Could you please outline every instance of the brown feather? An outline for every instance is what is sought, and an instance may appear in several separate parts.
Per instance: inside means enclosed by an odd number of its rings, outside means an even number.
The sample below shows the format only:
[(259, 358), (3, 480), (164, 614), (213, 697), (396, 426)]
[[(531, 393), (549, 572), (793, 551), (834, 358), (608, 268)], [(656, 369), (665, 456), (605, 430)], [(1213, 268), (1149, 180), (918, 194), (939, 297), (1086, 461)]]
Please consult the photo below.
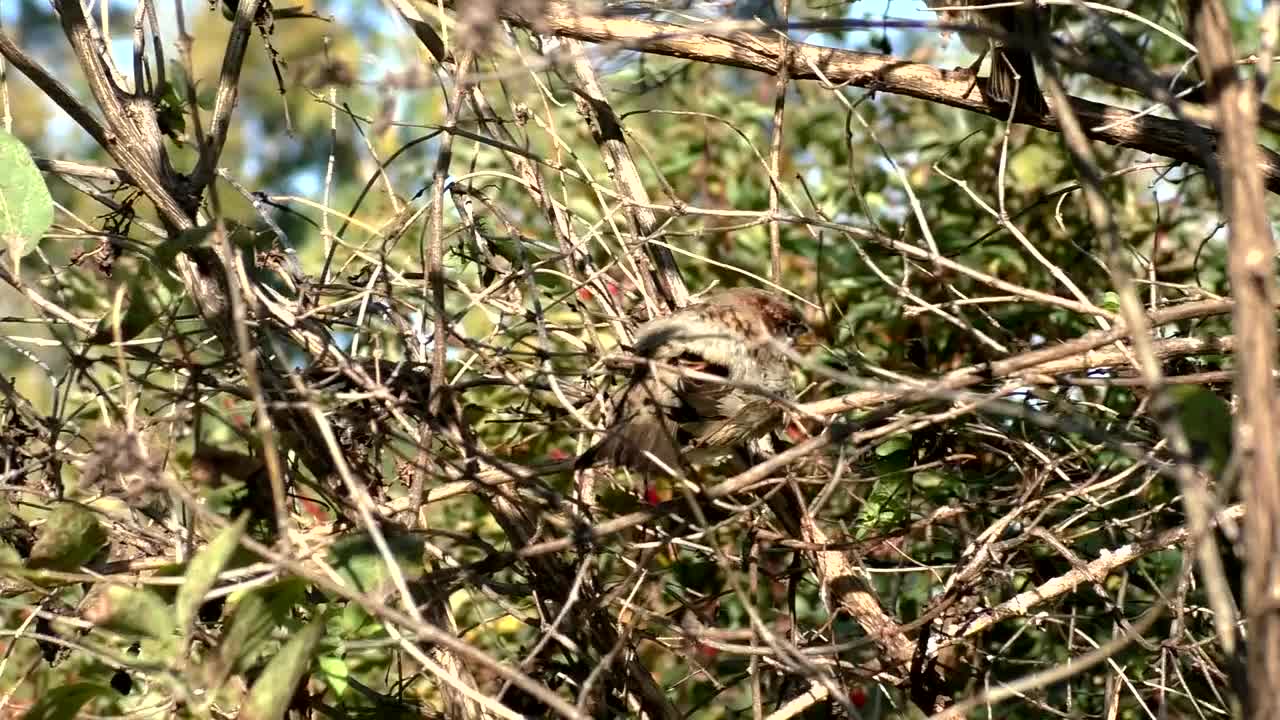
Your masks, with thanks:
[(977, 32), (961, 32), (961, 38), (967, 48), (976, 53), (991, 53), (990, 79), (986, 89), (991, 100), (1006, 105), (1011, 105), (1016, 97), (1020, 108), (1035, 114), (1048, 114), (1048, 108), (1037, 80), (1032, 54), (1026, 44), (1044, 42), (1046, 37), (1044, 18), (1046, 11), (1031, 3), (1021, 6), (994, 7), (988, 10), (948, 10), (943, 8), (994, 4), (996, 0), (925, 0), (928, 6), (939, 10), (938, 17), (943, 23), (993, 29), (1021, 42), (1020, 46), (1007, 45), (995, 39)]
[[(637, 368), (616, 407), (614, 419), (605, 438), (580, 458), (578, 467), (602, 462), (648, 472), (661, 471), (651, 456), (674, 469), (680, 467), (681, 450), (726, 450), (763, 435), (782, 421), (782, 407), (759, 392), (751, 392), (747, 387), (789, 399), (794, 391), (786, 358), (771, 343), (793, 339), (806, 329), (801, 316), (791, 305), (774, 294), (754, 289), (737, 289), (719, 292), (705, 301), (650, 322), (636, 332), (634, 354), (654, 362)], [(725, 382), (687, 376), (687, 369), (724, 378)]]

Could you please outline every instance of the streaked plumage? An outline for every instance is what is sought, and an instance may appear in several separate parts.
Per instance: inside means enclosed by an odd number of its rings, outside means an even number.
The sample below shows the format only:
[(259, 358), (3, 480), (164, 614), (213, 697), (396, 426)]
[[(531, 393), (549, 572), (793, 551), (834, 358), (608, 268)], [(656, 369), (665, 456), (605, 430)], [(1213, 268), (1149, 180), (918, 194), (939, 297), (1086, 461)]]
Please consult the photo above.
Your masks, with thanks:
[[(980, 55), (991, 54), (991, 68), (988, 92), (992, 100), (1008, 105), (1012, 103), (1016, 93), (1019, 107), (1036, 114), (1046, 114), (1047, 106), (1037, 81), (1032, 53), (1024, 47), (1006, 46), (994, 38), (978, 33), (962, 33), (961, 38), (967, 48)], [(937, 14), (942, 23), (993, 29), (1026, 42), (1035, 42), (1044, 35), (1042, 27), (1044, 11), (1029, 2), (1022, 5), (998, 7), (987, 10), (940, 10)], [(930, 8), (939, 8), (1000, 4), (1002, 0), (925, 0)]]
[[(681, 451), (724, 451), (762, 436), (782, 422), (784, 408), (761, 392), (789, 399), (794, 393), (788, 360), (771, 341), (787, 343), (809, 331), (801, 315), (790, 303), (773, 293), (754, 289), (733, 289), (716, 294), (704, 301), (642, 326), (636, 334), (634, 353), (655, 363), (638, 366), (616, 405), (615, 416), (606, 437), (578, 460), (579, 468), (601, 462), (647, 471), (659, 469), (649, 455), (671, 468), (679, 468)], [(724, 378), (724, 383), (688, 377), (686, 369)]]

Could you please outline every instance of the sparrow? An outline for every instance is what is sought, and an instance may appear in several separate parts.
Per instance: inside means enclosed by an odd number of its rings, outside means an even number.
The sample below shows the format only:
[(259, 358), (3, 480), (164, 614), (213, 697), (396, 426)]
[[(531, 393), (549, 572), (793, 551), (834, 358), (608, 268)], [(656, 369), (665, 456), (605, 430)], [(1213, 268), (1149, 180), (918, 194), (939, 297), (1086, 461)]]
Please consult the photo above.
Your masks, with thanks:
[[(1013, 47), (1005, 45), (998, 39), (981, 33), (961, 32), (961, 38), (968, 49), (980, 55), (971, 68), (974, 74), (988, 52), (992, 55), (990, 82), (987, 87), (990, 100), (1007, 105), (1012, 105), (1016, 96), (1018, 107), (1037, 114), (1046, 114), (1048, 109), (1036, 78), (1032, 53), (1025, 47)], [(1044, 11), (1036, 7), (1033, 0), (1017, 6), (1006, 5), (984, 10), (940, 10), (938, 14), (942, 22), (948, 24), (967, 25), (999, 32), (1006, 36), (1031, 43), (1044, 36), (1043, 24)], [(945, 8), (991, 4), (1002, 5), (998, 0), (925, 0), (930, 8)]]
[(795, 306), (775, 293), (743, 287), (720, 292), (668, 316), (648, 322), (636, 331), (633, 353), (645, 362), (636, 366), (615, 407), (613, 420), (603, 440), (580, 456), (574, 465), (580, 469), (603, 463), (650, 473), (679, 469), (683, 451), (702, 457), (724, 453), (765, 435), (782, 424), (785, 410), (779, 401), (794, 398), (794, 388), (785, 348), (812, 331)]

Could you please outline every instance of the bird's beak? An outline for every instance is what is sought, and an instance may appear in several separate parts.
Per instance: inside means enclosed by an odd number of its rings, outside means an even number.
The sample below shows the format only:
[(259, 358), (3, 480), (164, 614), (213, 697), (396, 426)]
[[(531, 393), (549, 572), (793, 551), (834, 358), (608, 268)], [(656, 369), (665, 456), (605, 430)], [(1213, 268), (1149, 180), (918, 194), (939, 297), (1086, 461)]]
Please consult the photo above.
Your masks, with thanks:
[(812, 330), (810, 330), (794, 339), (793, 345), (797, 352), (801, 353), (805, 353), (817, 346), (821, 344), (821, 338)]

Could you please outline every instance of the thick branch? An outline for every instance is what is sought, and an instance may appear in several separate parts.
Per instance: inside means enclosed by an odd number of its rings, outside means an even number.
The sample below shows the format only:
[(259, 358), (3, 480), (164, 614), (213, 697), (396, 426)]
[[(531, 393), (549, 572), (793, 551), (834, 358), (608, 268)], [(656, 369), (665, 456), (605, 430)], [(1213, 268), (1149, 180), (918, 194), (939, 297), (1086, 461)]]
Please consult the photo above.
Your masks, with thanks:
[(132, 177), (154, 205), (167, 225), (179, 231), (193, 226), (192, 220), (177, 202), (173, 191), (175, 184), (169, 167), (151, 99), (145, 95), (131, 96), (115, 85), (106, 62), (99, 54), (80, 2), (56, 2), (63, 29), (77, 56), (96, 100), (105, 117), (106, 133), (100, 140), (107, 151)]
[[(621, 120), (605, 96), (592, 67), (576, 44), (571, 46), (575, 51), (574, 68), (579, 85), (576, 89), (580, 110), (589, 120), (593, 138), (598, 145), (618, 193), (627, 203), (626, 208), (633, 235), (642, 239), (654, 236), (660, 227), (656, 214), (649, 207), (649, 197), (625, 139)], [(664, 246), (646, 242), (644, 246), (654, 265), (654, 274), (669, 306), (679, 308), (687, 303), (688, 292), (672, 252)]]
[(1280, 595), (1276, 589), (1280, 579), (1280, 462), (1277, 445), (1278, 422), (1273, 370), (1277, 344), (1274, 308), (1274, 243), (1266, 210), (1256, 142), (1258, 100), (1252, 79), (1242, 79), (1234, 65), (1230, 23), (1221, 2), (1189, 0), (1187, 14), (1194, 32), (1202, 75), (1206, 78), (1210, 98), (1217, 101), (1222, 147), (1218, 173), (1219, 191), (1229, 224), (1229, 276), (1235, 303), (1233, 322), (1240, 344), (1235, 388), (1241, 404), (1235, 423), (1236, 452), (1249, 510), (1245, 534), (1246, 556), (1245, 608), (1248, 625), (1248, 717), (1280, 717), (1280, 695), (1276, 684), (1280, 669)]
[(261, 0), (242, 0), (238, 4), (237, 11), (223, 56), (223, 62), (207, 142), (202, 146), (198, 163), (192, 174), (191, 186), (199, 193), (213, 179), (218, 161), (225, 145), (238, 95), (239, 78), (242, 68), (249, 38), (253, 32), (255, 19), (261, 7)]
[[(698, 32), (673, 24), (629, 18), (580, 15), (564, 2), (550, 2), (544, 15), (535, 18), (521, 13), (518, 4), (502, 6), (505, 19), (527, 28), (540, 27), (539, 31), (587, 41), (617, 43), (634, 50), (695, 61), (732, 66), (776, 76), (787, 46), (778, 38), (735, 32), (718, 35)], [(793, 42), (788, 71), (792, 80), (819, 80), (896, 94), (951, 106), (1003, 120), (1007, 118), (1009, 108), (990, 104), (984, 98), (984, 79), (973, 85), (970, 76), (891, 56), (837, 49)], [(1151, 116), (1141, 116), (1124, 109), (1073, 97), (1070, 103), (1089, 137), (1109, 144), (1141, 150), (1201, 167), (1206, 163), (1200, 148), (1210, 147), (1217, 158), (1218, 133), (1194, 124)], [(1257, 164), (1270, 191), (1280, 193), (1280, 156), (1259, 147)], [(1057, 133), (1061, 129), (1055, 118), (1019, 112), (1015, 121)]]
[(108, 133), (92, 112), (73, 96), (70, 90), (18, 47), (4, 31), (0, 29), (0, 54), (42, 91), (83, 129), (101, 146), (105, 148), (108, 144)]

